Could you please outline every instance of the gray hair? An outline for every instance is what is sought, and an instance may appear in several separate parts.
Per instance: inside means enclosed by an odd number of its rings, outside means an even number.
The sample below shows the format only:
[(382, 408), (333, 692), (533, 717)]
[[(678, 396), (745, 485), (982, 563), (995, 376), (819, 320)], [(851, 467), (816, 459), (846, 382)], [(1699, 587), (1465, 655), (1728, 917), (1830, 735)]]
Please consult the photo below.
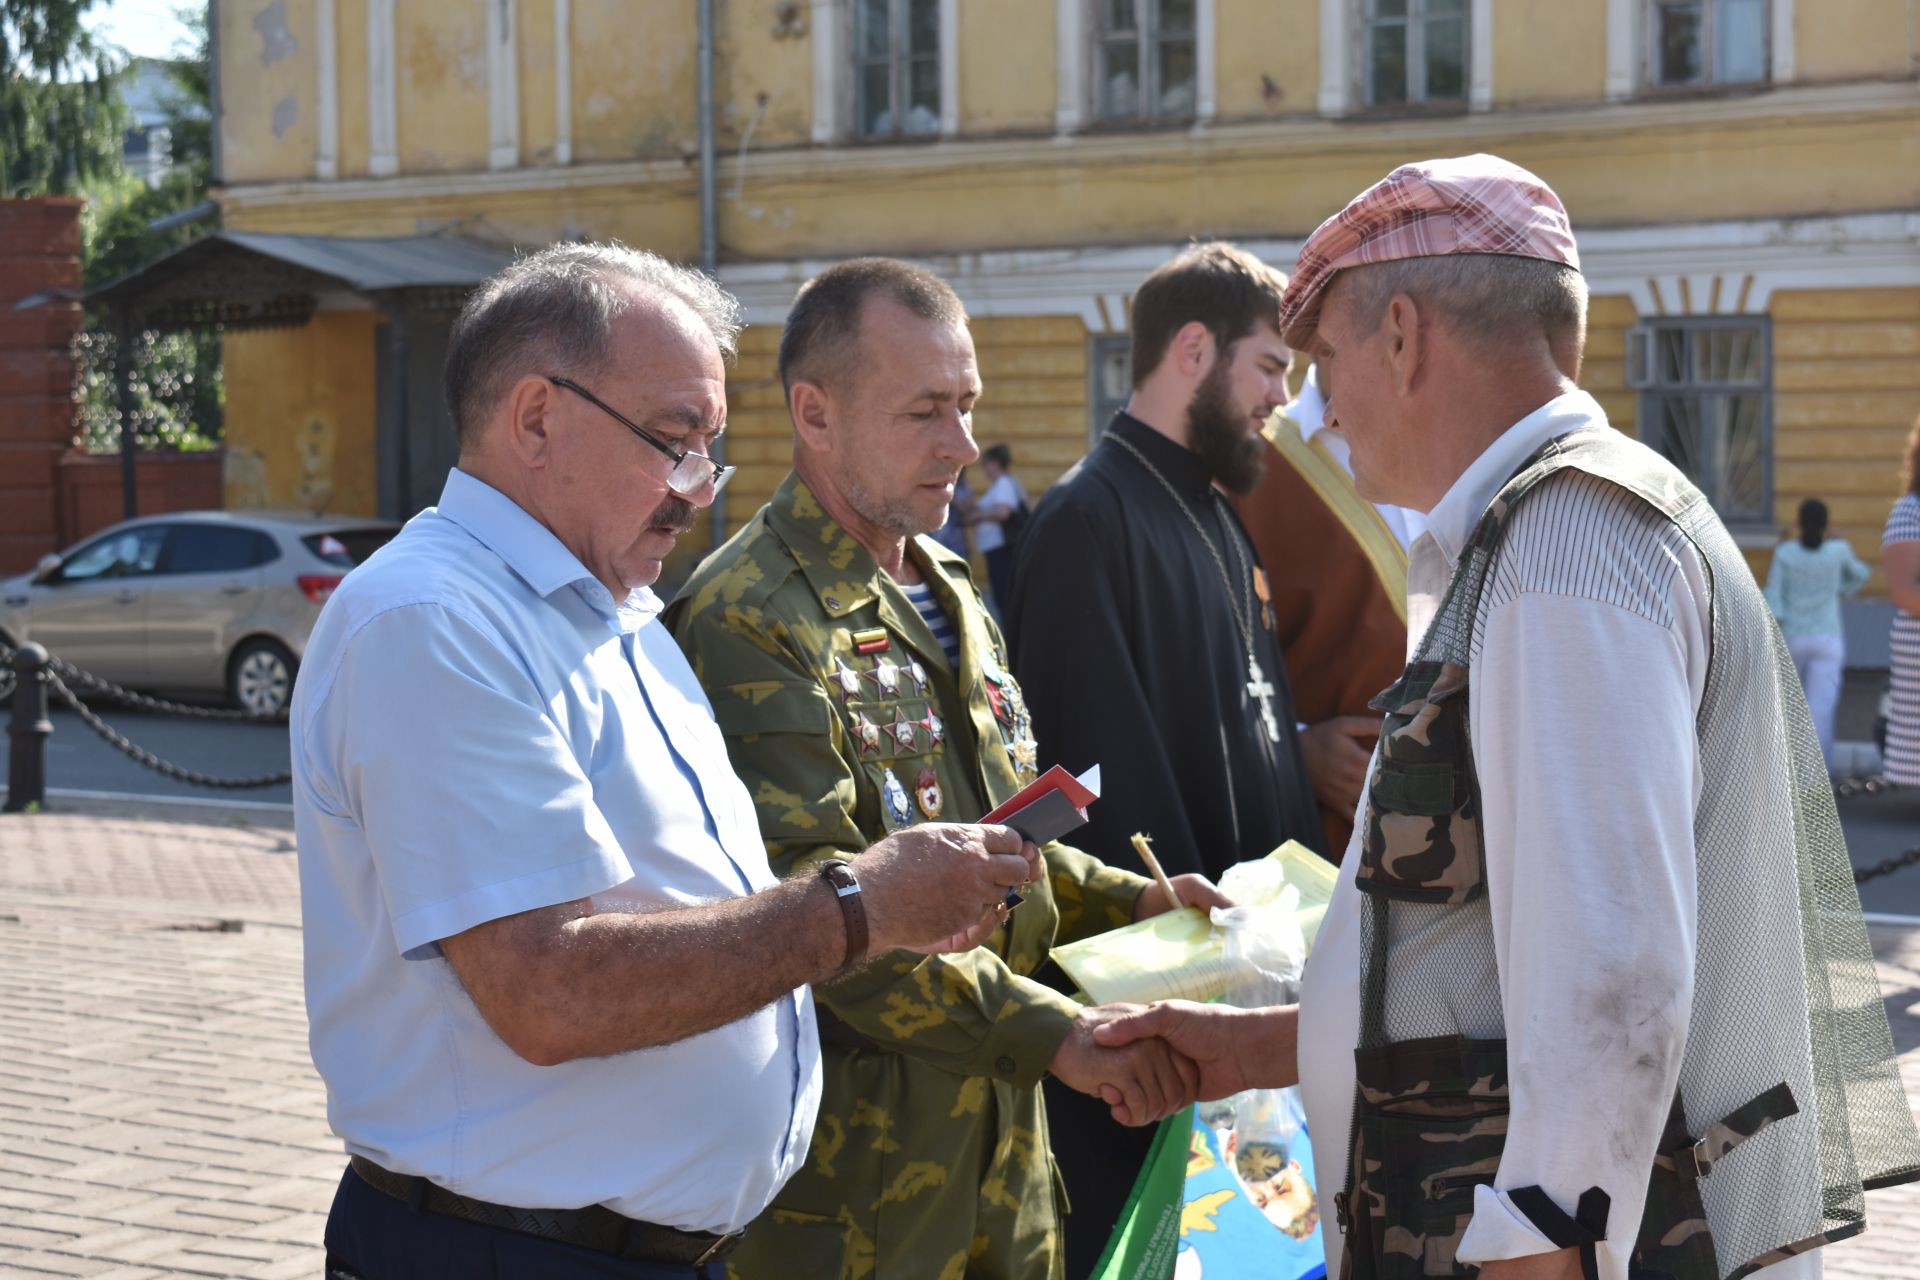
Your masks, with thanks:
[(655, 254), (611, 243), (559, 243), (522, 258), (478, 286), (451, 328), (443, 385), (460, 444), (472, 442), (487, 416), (516, 381), (530, 374), (556, 374), (586, 379), (604, 370), (610, 361), (612, 322), (635, 306), (664, 298), (684, 304), (705, 326), (726, 360), (733, 361), (742, 324), (739, 302), (701, 272), (671, 262)]
[(1583, 339), (1588, 297), (1587, 284), (1578, 269), (1541, 259), (1499, 254), (1458, 253), (1387, 261), (1348, 269), (1355, 321), (1364, 335), (1376, 330), (1392, 297), (1403, 293), (1443, 314), (1457, 332), (1484, 347), (1501, 348), (1542, 336), (1557, 353), (1568, 338)]

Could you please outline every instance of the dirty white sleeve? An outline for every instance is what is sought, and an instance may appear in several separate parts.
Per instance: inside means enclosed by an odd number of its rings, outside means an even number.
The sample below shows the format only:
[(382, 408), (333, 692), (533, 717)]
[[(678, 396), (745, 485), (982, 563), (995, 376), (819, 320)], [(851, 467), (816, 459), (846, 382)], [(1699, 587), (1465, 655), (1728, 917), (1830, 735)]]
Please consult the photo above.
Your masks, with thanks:
[(1473, 1263), (1549, 1252), (1557, 1247), (1510, 1198), (1511, 1190), (1537, 1186), (1571, 1218), (1583, 1192), (1598, 1186), (1611, 1198), (1604, 1243), (1596, 1250), (1599, 1275), (1622, 1280), (1640, 1220), (1654, 1149), (1674, 1095), (1692, 1000), (1697, 915), (1693, 824), (1700, 779), (1694, 724), (1705, 654), (1698, 612), (1682, 607), (1665, 625), (1621, 604), (1579, 596), (1525, 590), (1498, 604), (1486, 620), (1470, 693), (1474, 748), (1482, 795), (1489, 895), (1507, 1033), (1512, 1110), (1510, 1131), (1495, 1183), (1477, 1189), (1474, 1214), (1457, 1255)]

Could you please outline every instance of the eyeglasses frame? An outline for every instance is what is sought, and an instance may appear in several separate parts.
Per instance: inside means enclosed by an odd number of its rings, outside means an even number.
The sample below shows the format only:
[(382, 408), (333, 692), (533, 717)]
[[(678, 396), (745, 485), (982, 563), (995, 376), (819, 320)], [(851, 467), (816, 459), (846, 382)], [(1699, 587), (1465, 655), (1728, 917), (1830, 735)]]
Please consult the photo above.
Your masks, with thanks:
[(606, 414), (639, 438), (674, 461), (667, 482), (670, 489), (683, 496), (697, 492), (702, 485), (696, 481), (683, 488), (674, 483), (674, 476), (679, 473), (688, 458), (698, 458), (712, 469), (708, 478), (717, 494), (738, 468), (714, 461), (710, 456), (691, 450), (676, 450), (614, 409), (584, 387), (570, 379), (554, 375), (544, 375), (549, 383), (573, 392)]

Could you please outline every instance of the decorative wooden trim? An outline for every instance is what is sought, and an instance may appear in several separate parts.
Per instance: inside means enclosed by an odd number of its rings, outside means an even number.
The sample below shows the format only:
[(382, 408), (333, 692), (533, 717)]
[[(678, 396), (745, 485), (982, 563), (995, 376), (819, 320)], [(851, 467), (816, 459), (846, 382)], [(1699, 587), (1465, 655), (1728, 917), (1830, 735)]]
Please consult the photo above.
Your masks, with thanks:
[(554, 0), (555, 100), (555, 126), (554, 163), (563, 166), (572, 164), (573, 97), (571, 67), (571, 0)]
[(1494, 101), (1494, 61), (1493, 18), (1494, 0), (1472, 0), (1469, 10), (1469, 111), (1482, 112), (1492, 109)]
[(1085, 0), (1056, 0), (1056, 132), (1061, 135), (1073, 134), (1085, 124), (1088, 110), (1087, 95), (1089, 47)]
[(1339, 117), (1347, 114), (1353, 102), (1354, 69), (1352, 59), (1352, 43), (1349, 36), (1351, 12), (1354, 0), (1320, 0), (1320, 58), (1321, 80), (1318, 99), (1318, 113), (1324, 117)]
[(369, 86), (368, 125), (369, 173), (376, 178), (398, 174), (396, 111), (397, 50), (396, 45), (395, 0), (367, 0), (368, 28), (368, 68)]
[(960, 107), (959, 84), (960, 69), (959, 46), (959, 0), (939, 0), (941, 135), (951, 139), (960, 133)]
[(519, 44), (517, 36), (517, 0), (487, 0), (486, 38), (489, 70), (489, 167), (496, 170), (516, 168), (520, 160)]
[(339, 123), (336, 0), (316, 0), (315, 12), (316, 32), (316, 131), (315, 176), (323, 181), (337, 179), (339, 158)]

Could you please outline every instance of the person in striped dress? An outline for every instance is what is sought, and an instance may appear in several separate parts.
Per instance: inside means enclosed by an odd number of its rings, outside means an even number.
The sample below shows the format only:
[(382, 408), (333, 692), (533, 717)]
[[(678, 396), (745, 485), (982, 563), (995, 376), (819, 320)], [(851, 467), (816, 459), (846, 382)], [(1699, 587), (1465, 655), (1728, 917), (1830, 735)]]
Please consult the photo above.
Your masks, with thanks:
[(1892, 690), (1885, 759), (1885, 775), (1890, 782), (1920, 787), (1920, 420), (1916, 420), (1908, 441), (1905, 460), (1906, 492), (1894, 505), (1883, 537), (1883, 566), (1887, 575), (1889, 595), (1896, 608), (1891, 637)]

